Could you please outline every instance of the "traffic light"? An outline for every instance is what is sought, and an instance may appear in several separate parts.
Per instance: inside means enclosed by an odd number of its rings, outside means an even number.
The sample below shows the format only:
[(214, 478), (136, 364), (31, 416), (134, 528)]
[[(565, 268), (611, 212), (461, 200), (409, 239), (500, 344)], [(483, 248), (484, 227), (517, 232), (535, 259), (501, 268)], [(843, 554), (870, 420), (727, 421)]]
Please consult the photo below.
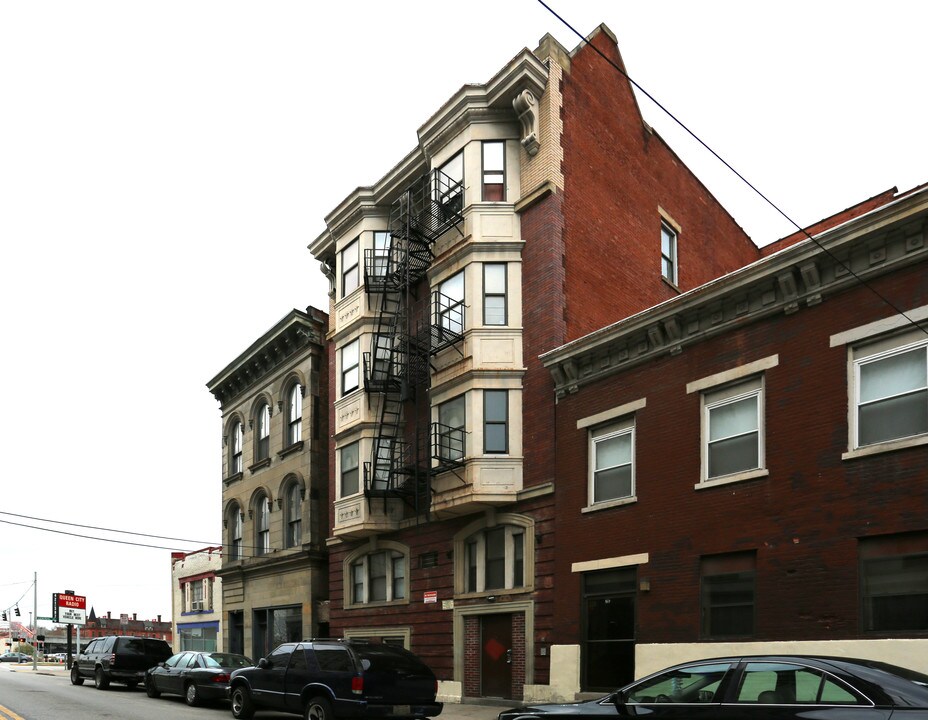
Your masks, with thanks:
[(20, 610), (17, 605), (14, 609), (14, 610), (16, 617), (20, 617), (21, 613), (20, 614)]

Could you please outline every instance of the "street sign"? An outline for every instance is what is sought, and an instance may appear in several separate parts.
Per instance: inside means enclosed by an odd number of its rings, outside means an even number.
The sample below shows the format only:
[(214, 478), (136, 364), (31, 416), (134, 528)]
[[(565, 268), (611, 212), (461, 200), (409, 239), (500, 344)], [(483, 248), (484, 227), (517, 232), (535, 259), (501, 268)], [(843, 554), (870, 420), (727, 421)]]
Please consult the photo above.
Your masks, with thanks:
[(86, 597), (67, 593), (54, 593), (52, 606), (53, 612), (53, 621), (61, 623), (84, 625), (86, 622)]
[(37, 619), (38, 620), (52, 621), (53, 619), (52, 617), (48, 616), (38, 616)]

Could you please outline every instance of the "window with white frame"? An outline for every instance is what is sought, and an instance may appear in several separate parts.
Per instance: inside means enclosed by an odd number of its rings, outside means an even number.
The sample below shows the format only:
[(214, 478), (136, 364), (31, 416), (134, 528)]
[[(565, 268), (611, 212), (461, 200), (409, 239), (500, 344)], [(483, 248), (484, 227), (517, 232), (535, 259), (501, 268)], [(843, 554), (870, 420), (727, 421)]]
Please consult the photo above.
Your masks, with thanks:
[(464, 543), (464, 592), (486, 592), (497, 590), (521, 588), (525, 586), (525, 538), (526, 528), (512, 525), (500, 525), (481, 530), (468, 537)]
[(204, 581), (201, 579), (189, 582), (190, 611), (202, 611), (206, 609), (204, 601)]
[(236, 421), (233, 426), (231, 434), (231, 448), (230, 471), (230, 476), (239, 474), (243, 472), (243, 441), (244, 433), (242, 421)]
[(267, 554), (270, 550), (270, 501), (268, 497), (262, 494), (255, 502), (255, 537), (256, 555), (262, 555)]
[(485, 390), (483, 394), (484, 398), (484, 454), (504, 454), (508, 452), (508, 390)]
[(396, 549), (386, 549), (365, 554), (350, 563), (351, 591), (351, 604), (359, 604), (405, 600), (407, 593), (407, 555)]
[(460, 213), (463, 208), (464, 176), (464, 159), (463, 152), (459, 152), (439, 168), (439, 172), (435, 175), (435, 198), (444, 214), (449, 217)]
[(231, 560), (240, 560), (243, 556), (243, 527), (241, 510), (238, 505), (234, 505), (230, 508), (229, 515), (230, 537), (231, 540), (230, 547)]
[(464, 458), (465, 450), (466, 396), (461, 395), (438, 405), (438, 425), (436, 429), (434, 455), (441, 460), (456, 461)]
[(505, 172), (505, 143), (501, 141), (483, 141), (482, 146), (482, 169), (483, 173), (482, 196), (483, 201), (505, 201), (505, 186), (504, 182)]
[(853, 349), (854, 364), (853, 368), (854, 448), (860, 448), (920, 436), (928, 435), (928, 342), (921, 333), (909, 333), (905, 335)]
[(346, 297), (359, 287), (360, 281), (359, 258), (359, 240), (355, 239), (341, 251), (340, 258), (341, 265), (342, 297)]
[(489, 326), (503, 326), (507, 324), (507, 263), (484, 263), (483, 268), (483, 324)]
[(340, 352), (341, 356), (341, 388), (343, 396), (355, 391), (360, 387), (360, 374), (359, 370), (360, 362), (360, 339), (356, 339), (342, 347)]
[(375, 231), (373, 234), (373, 250), (370, 271), (374, 276), (382, 278), (386, 275), (389, 269), (389, 261), (392, 242), (390, 231)]
[(634, 416), (611, 424), (590, 430), (590, 456), (589, 501), (590, 505), (632, 497), (636, 494), (634, 461), (635, 441), (635, 425)]
[(706, 391), (703, 395), (703, 453), (704, 459), (703, 478), (710, 480), (758, 469), (764, 467), (764, 448), (762, 427), (763, 409), (763, 376), (757, 376), (716, 390)]
[(286, 506), (286, 547), (290, 548), (300, 546), (302, 539), (301, 525), (302, 515), (302, 489), (297, 482), (293, 482), (288, 488), (285, 498)]
[(673, 284), (677, 284), (677, 233), (675, 229), (669, 225), (666, 221), (661, 221), (661, 268), (662, 276)]
[(360, 491), (359, 456), (359, 442), (355, 442), (346, 446), (340, 450), (340, 497), (345, 497), (356, 494)]
[(464, 299), (465, 295), (464, 272), (460, 271), (440, 284), (436, 302), (437, 325), (441, 331), (447, 331), (451, 334), (460, 335), (464, 329)]
[(255, 461), (259, 462), (269, 458), (270, 414), (270, 407), (267, 403), (263, 403), (259, 408), (255, 420), (256, 424), (255, 447)]
[(288, 432), (287, 437), (288, 445), (292, 445), (301, 441), (303, 395), (302, 386), (295, 382), (291, 387), (288, 393)]

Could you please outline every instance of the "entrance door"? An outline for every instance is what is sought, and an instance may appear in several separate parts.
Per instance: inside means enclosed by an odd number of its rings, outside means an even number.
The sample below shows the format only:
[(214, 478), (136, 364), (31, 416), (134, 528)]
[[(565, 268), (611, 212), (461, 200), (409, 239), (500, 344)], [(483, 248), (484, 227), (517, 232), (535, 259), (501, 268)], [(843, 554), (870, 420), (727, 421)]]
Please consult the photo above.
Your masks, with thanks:
[(512, 698), (512, 617), (509, 613), (481, 616), (481, 693), (483, 697)]
[(584, 637), (581, 652), (581, 691), (607, 692), (634, 680), (636, 585), (636, 568), (628, 568), (585, 574), (583, 580), (583, 618)]

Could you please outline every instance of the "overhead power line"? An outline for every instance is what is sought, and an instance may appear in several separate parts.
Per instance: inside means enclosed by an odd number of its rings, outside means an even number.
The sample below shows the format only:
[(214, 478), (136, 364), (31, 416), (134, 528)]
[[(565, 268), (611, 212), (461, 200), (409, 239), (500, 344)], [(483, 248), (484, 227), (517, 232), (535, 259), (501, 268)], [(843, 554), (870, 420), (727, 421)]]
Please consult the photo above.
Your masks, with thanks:
[(843, 268), (863, 286), (867, 288), (896, 313), (916, 328), (928, 335), (928, 323), (922, 324), (910, 316), (858, 274), (817, 240), (804, 228), (797, 223), (784, 211), (730, 164), (666, 107), (636, 81), (622, 68), (607, 56), (543, 0), (537, 0), (543, 7), (579, 38), (582, 44), (589, 46), (617, 72), (659, 108), (668, 117), (729, 170), (751, 190), (800, 232)]

